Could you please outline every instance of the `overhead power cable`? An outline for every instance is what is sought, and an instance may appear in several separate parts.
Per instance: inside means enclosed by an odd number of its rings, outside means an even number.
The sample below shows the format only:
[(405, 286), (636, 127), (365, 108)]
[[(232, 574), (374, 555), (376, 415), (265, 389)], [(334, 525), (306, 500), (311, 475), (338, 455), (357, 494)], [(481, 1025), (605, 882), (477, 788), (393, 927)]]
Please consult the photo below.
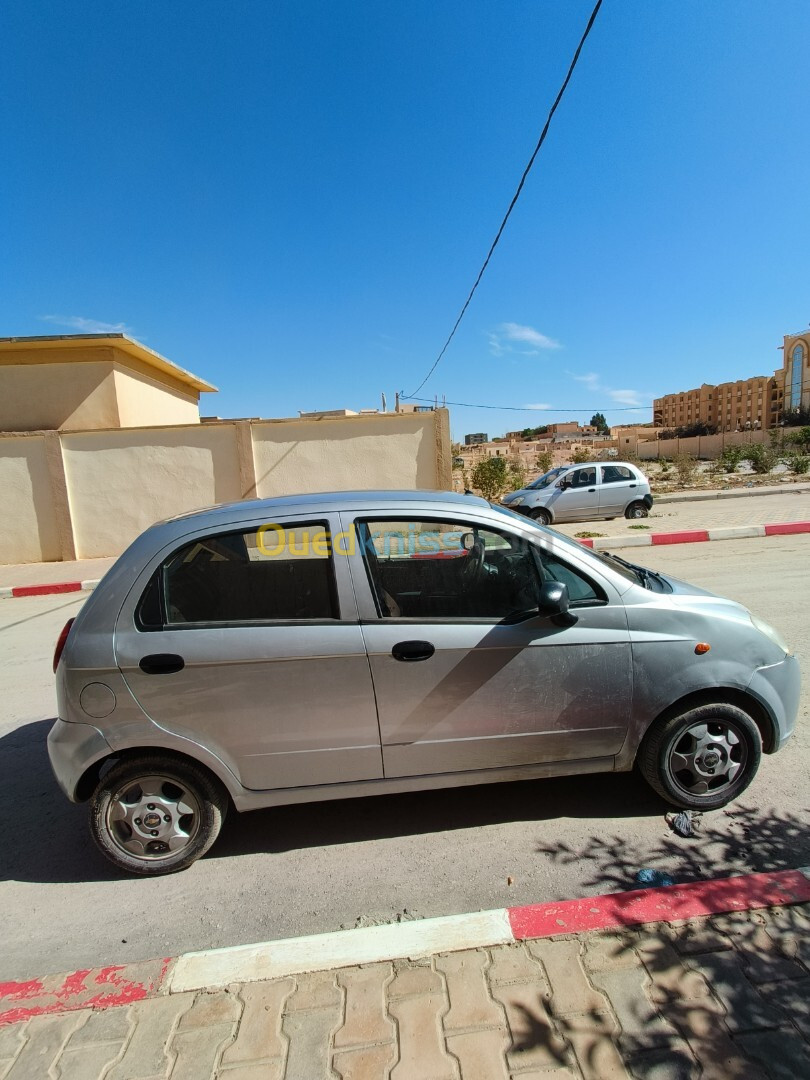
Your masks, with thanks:
[(523, 173), (516, 191), (475, 281), (447, 340), (433, 364), (412, 395), (400, 395), (405, 399), (414, 399), (433, 373), (447, 350), (461, 322), (474, 295), (521, 193), (526, 180), (548, 132), (552, 118), (563, 96), (578, 61), (580, 54), (602, 4), (602, 0), (597, 0), (576, 50), (563, 83), (549, 112), (538, 142)]
[[(648, 405), (643, 405), (628, 407), (617, 407), (613, 405), (603, 405), (599, 407), (589, 406), (575, 408), (550, 406), (503, 406), (487, 404), (478, 404), (463, 402), (455, 402), (442, 398), (442, 404), (457, 407), (466, 407), (478, 409), (488, 409), (496, 411), (547, 412), (581, 413), (610, 411), (614, 412), (647, 411), (652, 407)], [(435, 404), (436, 398), (411, 397), (407, 400), (417, 401)]]

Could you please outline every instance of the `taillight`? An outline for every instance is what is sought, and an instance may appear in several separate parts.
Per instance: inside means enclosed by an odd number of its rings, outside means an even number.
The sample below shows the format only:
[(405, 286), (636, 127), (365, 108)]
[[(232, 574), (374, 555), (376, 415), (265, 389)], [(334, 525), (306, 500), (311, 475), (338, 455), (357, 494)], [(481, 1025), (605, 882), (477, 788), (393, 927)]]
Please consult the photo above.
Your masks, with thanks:
[(53, 671), (56, 672), (58, 664), (65, 646), (69, 633), (75, 618), (72, 618), (67, 621), (60, 634), (55, 649), (53, 660)]

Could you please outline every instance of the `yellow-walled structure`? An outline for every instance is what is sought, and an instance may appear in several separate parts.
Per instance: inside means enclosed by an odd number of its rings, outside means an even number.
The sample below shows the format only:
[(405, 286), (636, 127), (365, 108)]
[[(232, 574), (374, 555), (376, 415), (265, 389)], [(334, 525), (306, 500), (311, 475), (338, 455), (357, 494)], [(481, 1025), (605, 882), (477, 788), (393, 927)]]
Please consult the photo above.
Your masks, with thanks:
[(720, 433), (744, 429), (766, 429), (790, 421), (789, 412), (801, 408), (810, 409), (810, 329), (797, 333), (784, 336), (782, 367), (771, 376), (760, 376), (719, 384), (704, 384), (699, 388), (666, 395), (653, 401), (653, 419), (656, 427), (673, 428), (688, 426), (701, 422), (715, 426)]
[(199, 394), (215, 391), (215, 387), (123, 334), (103, 334), (13, 338), (0, 338), (0, 431), (19, 432), (42, 430), (88, 430), (199, 423)]

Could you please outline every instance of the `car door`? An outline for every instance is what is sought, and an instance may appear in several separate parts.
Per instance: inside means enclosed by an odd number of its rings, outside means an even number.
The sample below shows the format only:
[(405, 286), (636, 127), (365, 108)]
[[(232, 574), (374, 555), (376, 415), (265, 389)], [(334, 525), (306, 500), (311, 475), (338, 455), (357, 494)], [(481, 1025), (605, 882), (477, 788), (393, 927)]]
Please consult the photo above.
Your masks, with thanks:
[(619, 464), (606, 464), (599, 467), (600, 473), (599, 498), (600, 516), (618, 516), (623, 514), (626, 507), (633, 499), (641, 486), (637, 476), (628, 466)]
[[(518, 527), (504, 528), (455, 515), (436, 517), (425, 515), (397, 518), (366, 517), (343, 523), (356, 533), (358, 543), (350, 561), (377, 700), (385, 776), (392, 777), (486, 769), (536, 763), (608, 758), (620, 749), (627, 729), (631, 692), (631, 657), (625, 609), (610, 585), (596, 580), (576, 565), (576, 559), (558, 557), (551, 538), (532, 543)], [(563, 580), (570, 590), (573, 616), (565, 625), (537, 614), (538, 591), (542, 580)]]
[(382, 777), (381, 749), (373, 689), (345, 553), (334, 549), (331, 540), (338, 527), (337, 515), (312, 520), (286, 519), (281, 523), (256, 523), (191, 536), (150, 563), (118, 618), (115, 636), (116, 660), (133, 696), (156, 725), (206, 747), (233, 767), (246, 788), (261, 790), (372, 779)]
[(555, 521), (563, 522), (593, 519), (599, 517), (599, 502), (597, 472), (596, 466), (591, 465), (573, 469), (556, 483), (564, 483), (565, 487), (556, 489), (549, 505), (552, 510)]

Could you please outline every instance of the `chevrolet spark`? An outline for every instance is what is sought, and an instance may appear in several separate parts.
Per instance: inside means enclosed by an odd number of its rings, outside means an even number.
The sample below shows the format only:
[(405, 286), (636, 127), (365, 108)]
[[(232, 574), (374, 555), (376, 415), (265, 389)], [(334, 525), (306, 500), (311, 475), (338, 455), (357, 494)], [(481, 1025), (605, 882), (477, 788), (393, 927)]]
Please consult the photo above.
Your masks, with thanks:
[(227, 810), (499, 781), (638, 769), (658, 794), (675, 806), (709, 810), (727, 804), (751, 783), (763, 753), (777, 752), (791, 734), (800, 696), (798, 664), (775, 630), (737, 603), (607, 554), (594, 552), (511, 511), (477, 498), (445, 493), (363, 491), (289, 497), (220, 506), (157, 524), (134, 540), (62, 633), (54, 657), (59, 712), (47, 742), (55, 778), (69, 800), (89, 801), (91, 834), (103, 853), (125, 871), (153, 876), (187, 867), (213, 845)]

